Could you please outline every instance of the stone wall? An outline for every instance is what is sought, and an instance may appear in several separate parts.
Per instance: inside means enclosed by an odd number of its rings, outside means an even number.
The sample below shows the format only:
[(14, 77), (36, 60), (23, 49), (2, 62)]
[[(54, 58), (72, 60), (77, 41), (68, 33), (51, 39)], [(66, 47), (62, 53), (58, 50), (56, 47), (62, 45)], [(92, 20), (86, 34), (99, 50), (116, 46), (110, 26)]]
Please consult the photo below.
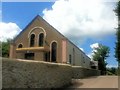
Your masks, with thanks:
[(73, 76), (72, 74), (73, 77), (71, 78), (75, 79), (79, 79), (88, 77), (92, 76), (96, 76), (100, 75), (100, 71), (98, 70), (92, 69), (84, 68), (80, 66), (72, 66), (72, 70)]
[(5, 88), (57, 88), (62, 87), (71, 83), (72, 78), (74, 79), (78, 79), (93, 76), (98, 76), (100, 74), (98, 70), (84, 68), (79, 66), (72, 66), (67, 64), (53, 63), (45, 62), (41, 61), (25, 60), (13, 60), (2, 58), (2, 87)]
[(2, 87), (5, 88), (55, 88), (62, 87), (62, 86), (70, 84), (72, 76), (71, 71), (72, 70), (71, 66), (66, 64), (52, 63), (44, 62), (40, 61), (20, 60), (14, 60), (2, 59)]

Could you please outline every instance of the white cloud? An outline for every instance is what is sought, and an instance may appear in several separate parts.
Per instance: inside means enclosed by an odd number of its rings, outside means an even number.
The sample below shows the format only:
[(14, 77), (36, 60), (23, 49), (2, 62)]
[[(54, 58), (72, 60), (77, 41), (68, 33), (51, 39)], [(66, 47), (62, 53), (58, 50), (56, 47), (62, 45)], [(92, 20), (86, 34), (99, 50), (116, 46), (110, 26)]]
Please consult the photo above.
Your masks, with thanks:
[(93, 51), (94, 52), (95, 52), (95, 48), (99, 47), (99, 43), (94, 43), (90, 45), (90, 46), (92, 50), (88, 55), (88, 58), (89, 56), (92, 60), (92, 55), (94, 55)]
[(8, 23), (0, 22), (0, 41), (6, 41), (6, 39), (11, 38), (9, 39), (13, 39), (13, 37), (15, 37), (21, 30), (17, 24), (10, 22)]
[(2, 10), (0, 8), (0, 23), (2, 20)]
[(90, 53), (86, 55), (88, 56), (88, 57), (92, 59), (92, 53)]
[(43, 12), (43, 18), (46, 20), (53, 26), (63, 34), (73, 41), (78, 41), (80, 42), (87, 38), (101, 38), (107, 35), (115, 34), (115, 29), (113, 28), (117, 27), (117, 19), (113, 10), (114, 8), (113, 4), (109, 3), (101, 2), (103, 0), (89, 0), (89, 3), (88, 0), (59, 0), (55, 2), (50, 10), (46, 9)]
[(90, 47), (93, 49), (99, 47), (99, 43), (93, 43), (95, 44), (91, 44)]
[(113, 68), (118, 68), (118, 65), (107, 65), (106, 67), (110, 68), (115, 67)]

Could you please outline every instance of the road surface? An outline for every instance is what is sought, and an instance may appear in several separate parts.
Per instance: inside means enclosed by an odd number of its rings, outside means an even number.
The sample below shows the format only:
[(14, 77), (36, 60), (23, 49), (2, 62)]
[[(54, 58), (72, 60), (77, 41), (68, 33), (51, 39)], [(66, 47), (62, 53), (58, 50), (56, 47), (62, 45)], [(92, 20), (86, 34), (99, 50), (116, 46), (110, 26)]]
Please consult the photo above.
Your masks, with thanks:
[(72, 81), (72, 85), (68, 88), (118, 88), (118, 76), (96, 76), (98, 77), (93, 77), (82, 79), (73, 79)]

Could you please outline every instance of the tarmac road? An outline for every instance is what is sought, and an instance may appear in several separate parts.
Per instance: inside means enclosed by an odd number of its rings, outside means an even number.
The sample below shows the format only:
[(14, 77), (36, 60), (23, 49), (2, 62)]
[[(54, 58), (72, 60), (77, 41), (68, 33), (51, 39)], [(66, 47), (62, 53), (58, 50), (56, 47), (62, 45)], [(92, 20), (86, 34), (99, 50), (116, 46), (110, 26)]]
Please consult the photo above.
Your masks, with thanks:
[(72, 85), (68, 88), (118, 88), (118, 76), (96, 76), (98, 77), (93, 77), (82, 79), (73, 79), (72, 81)]

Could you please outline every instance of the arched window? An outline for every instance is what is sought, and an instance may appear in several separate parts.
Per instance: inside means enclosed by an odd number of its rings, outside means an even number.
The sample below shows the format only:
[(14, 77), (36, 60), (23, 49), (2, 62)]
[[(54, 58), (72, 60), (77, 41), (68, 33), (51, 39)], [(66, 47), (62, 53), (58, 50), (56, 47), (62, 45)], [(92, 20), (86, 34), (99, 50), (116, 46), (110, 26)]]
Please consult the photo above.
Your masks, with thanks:
[(51, 45), (51, 61), (54, 62), (56, 61), (57, 57), (57, 43), (55, 42), (54, 41)]
[(44, 34), (42, 33), (40, 34), (39, 35), (39, 46), (43, 46), (44, 40)]
[(33, 34), (31, 34), (30, 39), (30, 47), (34, 47), (35, 41), (35, 35)]
[(19, 43), (18, 48), (22, 48), (23, 46), (24, 45), (20, 44)]

